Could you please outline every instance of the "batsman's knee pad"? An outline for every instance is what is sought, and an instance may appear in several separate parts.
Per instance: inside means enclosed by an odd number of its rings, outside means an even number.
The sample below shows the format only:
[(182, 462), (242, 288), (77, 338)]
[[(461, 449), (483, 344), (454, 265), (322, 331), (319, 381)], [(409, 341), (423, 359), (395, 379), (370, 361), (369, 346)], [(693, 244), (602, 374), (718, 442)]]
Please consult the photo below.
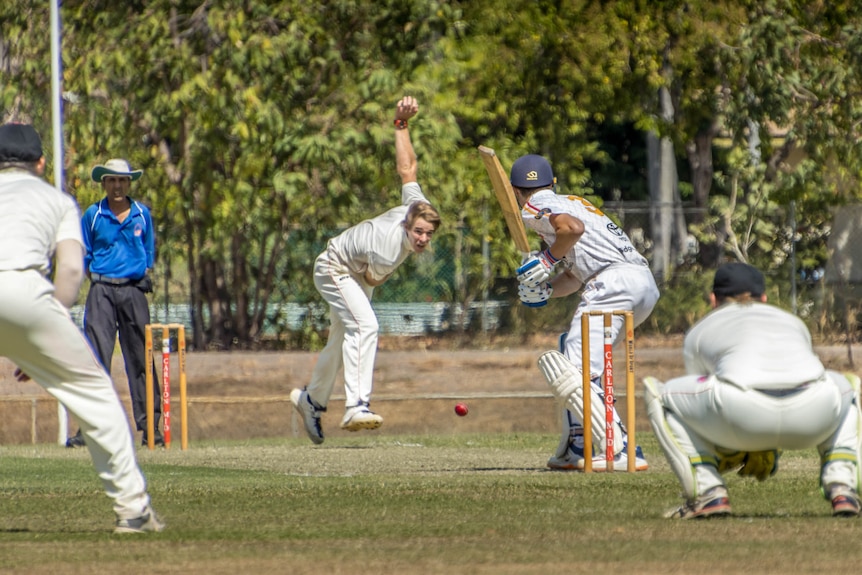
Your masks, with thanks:
[[(562, 354), (556, 351), (548, 351), (540, 356), (538, 363), (543, 375), (551, 388), (552, 394), (572, 412), (579, 421), (584, 422), (583, 381), (580, 371)], [(605, 408), (600, 398), (600, 391), (591, 386), (593, 399), (590, 406), (591, 416), (591, 430), (594, 441), (602, 452), (605, 448), (606, 439), (605, 426)], [(622, 451), (624, 442), (622, 430), (615, 417), (614, 442), (614, 453)]]

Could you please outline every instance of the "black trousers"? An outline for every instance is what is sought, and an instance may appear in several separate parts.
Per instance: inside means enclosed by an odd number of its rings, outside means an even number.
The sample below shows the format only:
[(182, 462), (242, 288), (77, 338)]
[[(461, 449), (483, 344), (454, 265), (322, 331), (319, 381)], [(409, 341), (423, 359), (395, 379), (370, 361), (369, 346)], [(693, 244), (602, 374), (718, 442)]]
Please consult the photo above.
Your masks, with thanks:
[[(109, 373), (118, 333), (128, 381), (134, 419), (137, 430), (146, 432), (147, 426), (146, 401), (146, 379), (145, 327), (150, 321), (149, 304), (145, 293), (133, 284), (116, 285), (94, 282), (90, 288), (85, 305), (84, 324), (85, 333), (98, 357)], [(154, 429), (158, 430), (161, 413), (161, 391), (153, 364)]]

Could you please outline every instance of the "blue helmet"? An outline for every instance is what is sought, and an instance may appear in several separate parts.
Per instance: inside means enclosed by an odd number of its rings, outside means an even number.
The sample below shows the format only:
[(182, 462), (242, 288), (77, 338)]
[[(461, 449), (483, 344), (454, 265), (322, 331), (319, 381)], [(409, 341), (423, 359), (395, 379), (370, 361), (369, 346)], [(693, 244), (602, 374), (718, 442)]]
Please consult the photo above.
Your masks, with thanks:
[(513, 164), (511, 169), (510, 178), (511, 183), (514, 187), (523, 188), (528, 188), (550, 187), (554, 184), (555, 180), (552, 169), (548, 161), (544, 157), (534, 154), (530, 154), (518, 158)]

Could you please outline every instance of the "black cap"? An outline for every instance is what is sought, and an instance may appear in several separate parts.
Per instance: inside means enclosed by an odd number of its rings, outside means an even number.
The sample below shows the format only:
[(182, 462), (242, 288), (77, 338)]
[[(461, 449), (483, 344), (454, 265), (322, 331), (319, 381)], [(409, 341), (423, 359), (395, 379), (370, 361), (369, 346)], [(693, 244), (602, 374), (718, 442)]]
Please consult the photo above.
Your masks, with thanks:
[(717, 297), (731, 297), (746, 293), (750, 293), (752, 297), (759, 297), (765, 293), (765, 280), (763, 275), (757, 268), (745, 263), (735, 262), (721, 265), (714, 275), (713, 292)]
[(31, 124), (9, 123), (0, 126), (0, 162), (25, 162), (29, 163), (36, 162), (43, 156), (42, 144), (39, 136)]
[(520, 157), (513, 163), (510, 174), (510, 181), (513, 186), (526, 189), (552, 186), (554, 182), (554, 177), (552, 169), (548, 161), (544, 157), (537, 155), (531, 154)]

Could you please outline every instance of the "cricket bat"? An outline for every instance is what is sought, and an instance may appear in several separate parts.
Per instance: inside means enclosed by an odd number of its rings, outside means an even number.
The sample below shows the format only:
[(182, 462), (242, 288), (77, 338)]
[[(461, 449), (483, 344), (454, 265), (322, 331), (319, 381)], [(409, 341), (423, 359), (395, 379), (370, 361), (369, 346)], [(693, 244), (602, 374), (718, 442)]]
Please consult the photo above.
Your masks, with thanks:
[(502, 210), (510, 234), (518, 250), (523, 254), (530, 253), (530, 249), (521, 215), (521, 211), (518, 205), (510, 182), (499, 161), (493, 149), (480, 145), (478, 149), (490, 179), (499, 204)]

